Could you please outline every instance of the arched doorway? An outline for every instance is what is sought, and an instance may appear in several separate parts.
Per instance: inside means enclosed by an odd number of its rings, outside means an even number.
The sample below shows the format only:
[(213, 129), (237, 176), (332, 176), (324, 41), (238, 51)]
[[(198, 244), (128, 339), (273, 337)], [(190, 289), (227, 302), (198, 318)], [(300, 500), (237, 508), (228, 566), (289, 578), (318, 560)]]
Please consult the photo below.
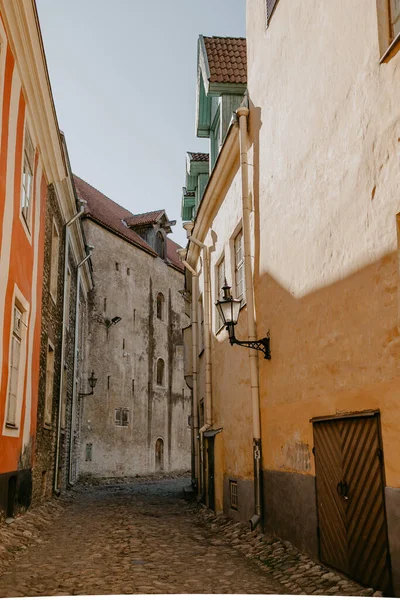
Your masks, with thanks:
[(163, 471), (164, 469), (164, 443), (162, 439), (158, 438), (156, 442), (155, 451), (155, 465), (156, 471)]

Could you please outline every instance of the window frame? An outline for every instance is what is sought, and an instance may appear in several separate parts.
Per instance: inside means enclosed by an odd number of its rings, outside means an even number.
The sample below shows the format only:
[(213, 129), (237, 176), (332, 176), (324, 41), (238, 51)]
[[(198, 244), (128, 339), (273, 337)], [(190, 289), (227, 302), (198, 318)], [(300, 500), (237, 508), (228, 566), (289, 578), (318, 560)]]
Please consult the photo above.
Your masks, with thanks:
[[(33, 201), (34, 191), (35, 150), (35, 146), (27, 123), (25, 123), (24, 132), (23, 150), (22, 155), (21, 184), (20, 213), (21, 219), (30, 237), (31, 236), (32, 228)], [(26, 186), (25, 167), (28, 166), (28, 190), (26, 190)], [(30, 159), (31, 157), (32, 164), (30, 164)], [(30, 148), (28, 152), (27, 146)]]
[(230, 479), (229, 482), (230, 504), (230, 508), (233, 510), (238, 511), (238, 484), (237, 480)]
[[(220, 298), (220, 290), (224, 284), (226, 279), (226, 266), (225, 255), (223, 253), (215, 267), (215, 299), (217, 302)], [(215, 332), (218, 333), (223, 329), (224, 325), (223, 321), (218, 310), (217, 306), (215, 306)], [(221, 286), (221, 276), (220, 269), (223, 264), (223, 280)]]
[(118, 407), (114, 409), (114, 422), (115, 426), (122, 427), (128, 427), (128, 426), (130, 422), (129, 415), (129, 409), (125, 407)]

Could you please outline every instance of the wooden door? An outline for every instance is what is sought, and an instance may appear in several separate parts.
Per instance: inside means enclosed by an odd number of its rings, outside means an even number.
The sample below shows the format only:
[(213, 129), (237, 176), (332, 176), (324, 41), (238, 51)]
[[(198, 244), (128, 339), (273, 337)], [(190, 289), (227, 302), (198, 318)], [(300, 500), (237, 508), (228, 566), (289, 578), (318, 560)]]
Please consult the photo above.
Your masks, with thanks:
[(368, 415), (314, 422), (314, 430), (317, 500), (320, 537), (320, 557), (322, 561), (344, 572), (357, 581), (367, 586), (390, 593), (391, 589), (390, 567), (384, 498), (384, 482), (383, 457), (380, 439), (378, 414), (368, 413)]

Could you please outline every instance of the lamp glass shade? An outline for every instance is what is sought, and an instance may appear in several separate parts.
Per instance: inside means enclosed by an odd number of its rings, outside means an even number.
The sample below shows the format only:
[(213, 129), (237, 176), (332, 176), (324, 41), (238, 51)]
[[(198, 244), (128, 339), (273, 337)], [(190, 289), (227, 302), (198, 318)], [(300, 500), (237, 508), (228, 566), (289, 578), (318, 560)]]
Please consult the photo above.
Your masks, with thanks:
[(227, 299), (221, 300), (216, 303), (220, 316), (223, 321), (225, 326), (229, 323), (233, 323), (234, 325), (237, 323), (241, 304), (240, 300), (231, 298)]
[(96, 385), (97, 381), (97, 378), (95, 376), (94, 371), (92, 371), (91, 375), (88, 379), (91, 389), (94, 389)]

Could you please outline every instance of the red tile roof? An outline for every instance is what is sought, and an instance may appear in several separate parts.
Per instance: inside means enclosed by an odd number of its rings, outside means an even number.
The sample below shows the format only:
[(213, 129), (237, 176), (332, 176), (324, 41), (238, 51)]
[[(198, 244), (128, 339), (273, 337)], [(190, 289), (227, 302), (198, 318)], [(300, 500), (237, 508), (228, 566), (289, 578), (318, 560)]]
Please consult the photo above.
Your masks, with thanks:
[(128, 226), (149, 225), (157, 222), (165, 212), (165, 210), (159, 210), (155, 211), (133, 215), (126, 219)]
[(209, 160), (209, 155), (208, 153), (188, 152), (189, 157), (190, 155), (190, 160), (192, 160), (196, 162), (208, 162)]
[[(85, 216), (92, 219), (102, 225), (111, 230), (131, 243), (138, 246), (152, 255), (157, 256), (155, 250), (148, 244), (135, 232), (124, 224), (136, 217), (141, 217), (145, 221), (145, 215), (152, 215), (148, 218), (154, 219), (155, 214), (164, 214), (164, 210), (150, 212), (139, 215), (134, 215), (129, 211), (116, 203), (89, 184), (74, 174), (74, 182), (78, 198), (86, 201)], [(167, 237), (167, 259), (177, 268), (182, 271), (184, 270), (176, 251), (180, 247)]]
[(246, 39), (242, 38), (212, 37), (203, 37), (204, 41), (210, 73), (209, 82), (247, 84), (247, 62)]

